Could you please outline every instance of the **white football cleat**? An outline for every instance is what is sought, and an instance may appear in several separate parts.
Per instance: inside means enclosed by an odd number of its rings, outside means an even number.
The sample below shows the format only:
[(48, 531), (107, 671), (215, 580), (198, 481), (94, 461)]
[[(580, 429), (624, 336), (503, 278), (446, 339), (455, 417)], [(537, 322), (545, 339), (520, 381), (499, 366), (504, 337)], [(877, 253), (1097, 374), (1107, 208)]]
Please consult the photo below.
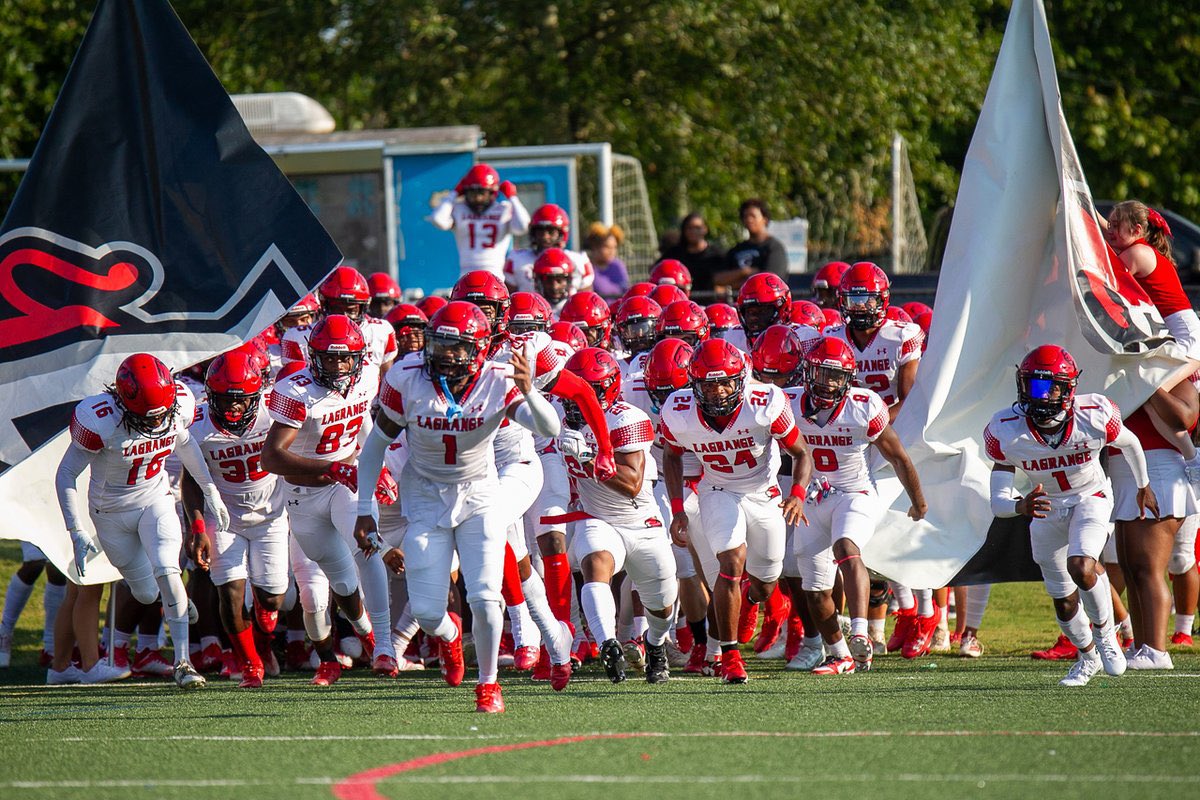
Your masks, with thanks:
[(1164, 651), (1155, 650), (1148, 645), (1143, 645), (1135, 654), (1128, 658), (1127, 665), (1129, 669), (1142, 670), (1173, 670), (1174, 666), (1170, 654)]
[(206, 686), (207, 680), (196, 671), (190, 662), (184, 660), (175, 664), (173, 672), (175, 681), (178, 687), (185, 689), (194, 689)]
[(984, 648), (975, 635), (969, 634), (964, 634), (960, 645), (959, 652), (960, 656), (970, 658), (978, 658), (984, 653)]
[(794, 658), (787, 663), (785, 668), (790, 670), (810, 672), (824, 661), (824, 649), (822, 645), (813, 646), (804, 644)]
[(855, 665), (855, 672), (866, 672), (871, 670), (873, 658), (873, 649), (870, 640), (865, 636), (861, 635), (851, 636), (848, 642), (848, 646)]
[(1102, 663), (1100, 657), (1087, 658), (1085, 653), (1081, 651), (1078, 659), (1071, 667), (1066, 676), (1060, 681), (1060, 685), (1070, 687), (1079, 687), (1087, 685), (1093, 676), (1097, 674), (1102, 668)]
[(90, 670), (81, 673), (80, 683), (87, 684), (93, 684), (106, 683), (126, 679), (132, 674), (131, 670), (127, 667), (110, 666), (105, 658), (96, 662)]
[(1109, 625), (1106, 632), (1097, 629), (1093, 625), (1093, 637), (1096, 649), (1100, 657), (1106, 674), (1112, 676), (1121, 676), (1127, 669), (1127, 660), (1119, 644), (1114, 626)]
[(46, 685), (61, 685), (76, 684), (80, 683), (83, 675), (82, 671), (72, 663), (67, 668), (61, 671), (54, 670), (53, 668), (47, 669)]
[(765, 650), (756, 654), (757, 659), (768, 660), (783, 659), (786, 653), (788, 636), (786, 626), (780, 633), (773, 644)]
[(951, 648), (948, 629), (938, 627), (935, 630), (932, 642), (930, 648), (930, 652), (948, 652)]

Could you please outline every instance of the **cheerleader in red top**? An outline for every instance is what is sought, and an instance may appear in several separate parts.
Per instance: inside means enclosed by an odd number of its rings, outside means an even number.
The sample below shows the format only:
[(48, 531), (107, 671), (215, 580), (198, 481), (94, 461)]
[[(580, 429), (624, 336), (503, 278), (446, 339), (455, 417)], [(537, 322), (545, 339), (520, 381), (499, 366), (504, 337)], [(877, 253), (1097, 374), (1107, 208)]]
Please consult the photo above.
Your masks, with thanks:
[[(1181, 285), (1171, 251), (1171, 233), (1168, 224), (1159, 212), (1138, 201), (1132, 200), (1118, 203), (1112, 210), (1105, 226), (1106, 239), (1161, 314), (1170, 333), (1185, 351), (1188, 358), (1200, 362), (1200, 321)], [(1176, 429), (1165, 421), (1151, 408), (1146, 408), (1156, 430), (1181, 453), (1186, 463), (1188, 480), (1194, 485), (1200, 485), (1200, 458), (1188, 432)]]

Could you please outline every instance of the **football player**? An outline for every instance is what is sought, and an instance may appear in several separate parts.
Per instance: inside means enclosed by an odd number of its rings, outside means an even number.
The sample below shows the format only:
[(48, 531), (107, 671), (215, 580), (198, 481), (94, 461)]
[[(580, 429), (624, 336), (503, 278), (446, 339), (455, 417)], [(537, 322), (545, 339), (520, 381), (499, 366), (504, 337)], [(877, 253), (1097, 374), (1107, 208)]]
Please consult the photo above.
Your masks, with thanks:
[(827, 263), (814, 273), (811, 285), (811, 300), (822, 309), (837, 309), (839, 305), (838, 293), (842, 276), (851, 268), (849, 263), (838, 261)]
[(512, 250), (504, 264), (503, 277), (511, 291), (542, 291), (541, 281), (535, 273), (535, 263), (541, 255), (553, 250), (560, 250), (567, 269), (567, 283), (564, 294), (559, 298), (544, 294), (557, 309), (566, 295), (590, 289), (594, 281), (594, 269), (586, 253), (568, 249), (570, 222), (567, 212), (556, 204), (545, 204), (534, 211), (530, 218), (529, 229), (530, 247)]
[(155, 356), (142, 353), (127, 357), (117, 370), (114, 384), (105, 392), (85, 399), (76, 406), (70, 427), (72, 441), (59, 465), (55, 482), (60, 506), (73, 542), (77, 569), (83, 576), (88, 555), (99, 550), (95, 539), (83, 528), (76, 482), (84, 468), (90, 467), (88, 507), (100, 546), (128, 584), (137, 601), (147, 605), (162, 596), (163, 614), (175, 648), (174, 680), (181, 689), (203, 687), (206, 681), (195, 669), (188, 658), (190, 605), (182, 579), (179, 562), (183, 541), (182, 529), (163, 463), (175, 451), (199, 486), (205, 504), (216, 519), (218, 531), (227, 530), (231, 519), (190, 430), (196, 412), (192, 395)]
[(401, 296), (400, 286), (390, 274), (383, 272), (374, 272), (367, 279), (371, 299), (368, 308), (368, 314), (377, 319), (385, 319), (390, 311), (399, 303)]
[(428, 319), (424, 312), (415, 305), (406, 303), (399, 303), (388, 314), (384, 320), (393, 326), (397, 348), (397, 358), (401, 358), (410, 353), (422, 351), (424, 344), (424, 337)]
[(470, 168), (452, 192), (448, 192), (428, 219), (441, 230), (454, 230), (459, 257), (460, 274), (483, 268), (500, 278), (504, 275), (505, 258), (509, 251), (513, 235), (523, 235), (529, 229), (530, 215), (517, 196), (516, 186), (510, 181), (501, 181), (495, 169), (483, 162)]
[[(1110, 582), (1098, 561), (1112, 530), (1113, 492), (1099, 458), (1106, 445), (1121, 450), (1137, 485), (1136, 505), (1142, 514), (1158, 517), (1158, 503), (1150, 484), (1145, 455), (1138, 438), (1123, 423), (1118, 408), (1103, 394), (1076, 394), (1079, 371), (1072, 357), (1062, 346), (1044, 345), (1031, 350), (1017, 369), (1017, 402), (994, 415), (983, 432), (986, 453), (994, 463), (991, 480), (991, 508), (996, 517), (1029, 516), (1032, 551), (1054, 604), (1059, 627), (1078, 650), (1078, 658), (1060, 683), (1065, 686), (1085, 686), (1101, 668), (1111, 677), (1123, 674), (1128, 664), (1116, 638)], [(1014, 473), (1019, 466), (1035, 488), (1021, 496), (1014, 487)]]
[(589, 346), (610, 349), (612, 325), (611, 313), (607, 303), (600, 295), (590, 291), (581, 291), (571, 296), (565, 303), (559, 313), (559, 320), (577, 325), (584, 333)]
[(686, 296), (690, 297), (693, 281), (690, 271), (686, 265), (675, 259), (662, 259), (654, 265), (650, 272), (649, 282), (656, 285), (670, 284), (678, 287)]
[(632, 296), (621, 301), (615, 314), (613, 326), (620, 344), (627, 356), (619, 360), (622, 370), (623, 385), (628, 385), (629, 378), (641, 371), (650, 350), (657, 340), (656, 324), (662, 313), (661, 307), (647, 296)]

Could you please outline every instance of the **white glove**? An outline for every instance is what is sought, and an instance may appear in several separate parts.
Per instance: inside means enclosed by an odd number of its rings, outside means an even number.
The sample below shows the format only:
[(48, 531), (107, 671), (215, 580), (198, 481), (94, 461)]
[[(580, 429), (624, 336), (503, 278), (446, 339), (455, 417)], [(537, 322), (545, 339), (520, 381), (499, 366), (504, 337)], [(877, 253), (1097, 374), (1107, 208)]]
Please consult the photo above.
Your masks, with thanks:
[(210, 484), (203, 492), (207, 509), (215, 516), (217, 523), (217, 530), (223, 532), (229, 530), (231, 522), (230, 514), (219, 493), (215, 486)]
[(573, 457), (582, 463), (593, 460), (595, 455), (582, 432), (563, 427), (559, 438), (560, 449), (564, 457)]
[(70, 531), (70, 536), (72, 540), (75, 564), (80, 578), (85, 576), (85, 567), (89, 554), (100, 554), (100, 549), (92, 535), (81, 529)]

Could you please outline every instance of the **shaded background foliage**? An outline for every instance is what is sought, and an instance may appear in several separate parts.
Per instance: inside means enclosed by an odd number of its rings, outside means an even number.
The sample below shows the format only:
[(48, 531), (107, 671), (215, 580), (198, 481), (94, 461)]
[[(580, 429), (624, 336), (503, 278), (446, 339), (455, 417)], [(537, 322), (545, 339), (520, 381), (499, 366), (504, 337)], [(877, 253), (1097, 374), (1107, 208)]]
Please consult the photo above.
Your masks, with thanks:
[[(737, 239), (736, 204), (748, 195), (765, 197), (781, 218), (849, 191), (846, 175), (886, 160), (893, 130), (905, 136), (925, 214), (953, 200), (965, 153), (1003, 32), (1009, 3), (1004, 0), (782, 0), (678, 0), (534, 2), (483, 0), (176, 0), (175, 8), (230, 93), (295, 90), (312, 96), (328, 107), (342, 129), (478, 123), (492, 146), (604, 141), (642, 161), (659, 227), (671, 226), (686, 211), (700, 210), (727, 240)], [(1200, 7), (1157, 0), (1046, 0), (1067, 113), (1087, 175), (1097, 197), (1135, 196), (1200, 218), (1200, 184), (1194, 159), (1200, 139)], [(61, 0), (8, 0), (0, 6), (0, 158), (29, 156), (95, 5)]]

